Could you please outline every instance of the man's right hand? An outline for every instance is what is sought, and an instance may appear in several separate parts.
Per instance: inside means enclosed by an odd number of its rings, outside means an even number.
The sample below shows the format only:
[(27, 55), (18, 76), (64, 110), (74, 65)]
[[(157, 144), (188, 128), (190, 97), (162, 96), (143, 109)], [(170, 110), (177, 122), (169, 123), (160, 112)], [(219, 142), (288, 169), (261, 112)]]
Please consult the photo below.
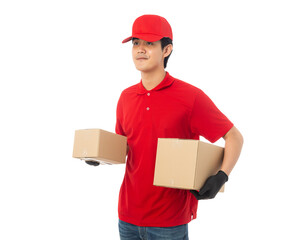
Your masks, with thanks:
[(90, 161), (85, 161), (86, 163), (93, 166), (97, 166), (101, 164), (100, 163), (96, 161), (94, 161), (88, 160)]

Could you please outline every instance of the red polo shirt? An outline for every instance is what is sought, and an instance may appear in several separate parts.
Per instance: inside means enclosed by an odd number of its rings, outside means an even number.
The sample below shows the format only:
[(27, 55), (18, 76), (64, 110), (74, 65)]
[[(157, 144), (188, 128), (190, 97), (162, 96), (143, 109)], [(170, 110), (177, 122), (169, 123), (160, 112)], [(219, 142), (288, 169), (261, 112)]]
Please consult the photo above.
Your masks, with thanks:
[(120, 190), (118, 210), (119, 210), (119, 218), (123, 221), (140, 226), (165, 227), (175, 226), (185, 224), (189, 222), (196, 217), (198, 202), (195, 198), (188, 190), (183, 190), (153, 186), (157, 141), (158, 138), (198, 139), (200, 135), (212, 142), (214, 142), (226, 134), (233, 125), (219, 110), (209, 98), (199, 89), (185, 82), (174, 78), (167, 72), (163, 81), (156, 87), (149, 91), (144, 88), (141, 82), (126, 89), (122, 93), (119, 99), (117, 109), (117, 114), (116, 133), (127, 137), (129, 148), (124, 179)]

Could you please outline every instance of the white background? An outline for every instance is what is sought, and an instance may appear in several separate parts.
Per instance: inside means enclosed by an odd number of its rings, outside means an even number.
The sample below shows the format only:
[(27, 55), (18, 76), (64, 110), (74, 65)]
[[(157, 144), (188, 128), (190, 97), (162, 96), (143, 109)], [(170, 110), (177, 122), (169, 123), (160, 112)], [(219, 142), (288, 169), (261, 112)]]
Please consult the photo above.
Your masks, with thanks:
[[(74, 129), (99, 128), (114, 132), (116, 103), (122, 90), (140, 81), (140, 73), (135, 69), (131, 57), (131, 43), (121, 44), (122, 40), (130, 35), (133, 21), (139, 16), (145, 14), (156, 14), (164, 16), (172, 26), (174, 34), (174, 50), (169, 60), (167, 69), (171, 75), (201, 88), (231, 120), (243, 134), (245, 141), (240, 160), (231, 174), (224, 194), (220, 194), (213, 200), (199, 202), (198, 218), (189, 224), (190, 239), (307, 239), (307, 127), (308, 33), (308, 10), (306, 1), (261, 0), (257, 1), (168, 1), (164, 0), (148, 1), (90, 1), (55, 0), (51, 1), (27, 1), (1, 0), (0, 7), (0, 101), (1, 106), (0, 145), (1, 150), (0, 173), (0, 239), (6, 240), (17, 239), (63, 239), (85, 240), (118, 239), (117, 216), (117, 200), (125, 165), (92, 167), (77, 159), (72, 158)], [(219, 140), (216, 144), (223, 146), (223, 141)]]

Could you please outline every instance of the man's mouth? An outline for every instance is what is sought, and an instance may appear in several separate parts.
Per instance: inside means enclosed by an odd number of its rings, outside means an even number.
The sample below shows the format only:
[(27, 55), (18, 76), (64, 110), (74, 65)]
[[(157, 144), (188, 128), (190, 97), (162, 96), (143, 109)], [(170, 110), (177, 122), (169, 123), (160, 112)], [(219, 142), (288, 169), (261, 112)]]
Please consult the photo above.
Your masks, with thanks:
[(145, 57), (138, 57), (135, 59), (140, 60), (147, 60), (149, 58)]

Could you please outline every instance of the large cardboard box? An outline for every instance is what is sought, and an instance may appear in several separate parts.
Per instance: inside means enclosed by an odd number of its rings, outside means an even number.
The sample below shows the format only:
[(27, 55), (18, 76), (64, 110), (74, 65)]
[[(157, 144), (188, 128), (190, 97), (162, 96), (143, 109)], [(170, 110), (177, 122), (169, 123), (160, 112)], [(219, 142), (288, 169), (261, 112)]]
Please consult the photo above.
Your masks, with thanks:
[(84, 129), (80, 130), (76, 130), (75, 133), (73, 153), (73, 158), (78, 158), (84, 160), (93, 160), (101, 163), (102, 164), (118, 164), (125, 163), (126, 158), (127, 144), (127, 138), (123, 136), (113, 133), (99, 129)]
[[(207, 178), (217, 173), (221, 166), (224, 153), (224, 148), (197, 140), (167, 138), (159, 138), (158, 141), (154, 180), (154, 185), (159, 186), (174, 188), (196, 190), (200, 190)], [(224, 191), (224, 186), (223, 186), (220, 191)]]

